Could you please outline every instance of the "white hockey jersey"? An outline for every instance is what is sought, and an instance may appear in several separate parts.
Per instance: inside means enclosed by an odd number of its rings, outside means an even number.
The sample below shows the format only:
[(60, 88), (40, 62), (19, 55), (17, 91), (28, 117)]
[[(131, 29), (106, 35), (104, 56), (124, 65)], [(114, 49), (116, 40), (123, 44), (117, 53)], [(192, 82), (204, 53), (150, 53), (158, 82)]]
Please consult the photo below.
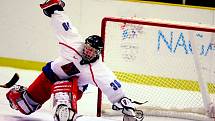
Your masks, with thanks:
[[(71, 47), (76, 51), (79, 53), (81, 53), (84, 41), (81, 37), (76, 27), (74, 27), (69, 18), (69, 17), (64, 14), (63, 11), (55, 11), (54, 15), (53, 13), (51, 19), (51, 24), (53, 28), (56, 35), (57, 39), (59, 42), (60, 43), (62, 43)], [(59, 44), (61, 48), (61, 56), (65, 58), (69, 58), (71, 49), (66, 48), (60, 44)]]
[(54, 73), (61, 79), (69, 78), (69, 75), (64, 72), (66, 71), (61, 68), (64, 66), (69, 64), (73, 65), (67, 70), (73, 71), (78, 69), (78, 73), (73, 73), (72, 71), (73, 74), (79, 77), (78, 84), (79, 88), (87, 84), (91, 84), (96, 86), (99, 87), (112, 103), (116, 102), (124, 96), (124, 92), (122, 92), (121, 86), (118, 81), (119, 81), (113, 73), (101, 60), (101, 58), (95, 62), (89, 64), (81, 65), (80, 62), (82, 59), (81, 55), (83, 48), (84, 41), (79, 34), (77, 30), (72, 24), (67, 16), (61, 11), (55, 11), (51, 18), (51, 23), (54, 28), (55, 33), (59, 42), (59, 46), (61, 47), (61, 55), (51, 63), (51, 68)]

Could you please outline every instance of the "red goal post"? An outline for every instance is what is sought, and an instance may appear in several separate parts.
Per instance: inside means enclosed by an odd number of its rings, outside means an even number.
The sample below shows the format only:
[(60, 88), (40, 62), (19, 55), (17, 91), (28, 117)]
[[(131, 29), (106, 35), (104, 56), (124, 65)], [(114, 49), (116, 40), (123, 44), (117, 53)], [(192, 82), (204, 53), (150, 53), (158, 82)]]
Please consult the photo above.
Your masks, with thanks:
[[(140, 85), (147, 85), (141, 91), (149, 87), (153, 87), (151, 91), (158, 86), (158, 89), (165, 90), (169, 89), (173, 92), (181, 92), (182, 95), (187, 94), (184, 98), (188, 98), (191, 96), (196, 97), (196, 105), (201, 105), (193, 108), (193, 105), (187, 107), (183, 107), (183, 109), (170, 109), (177, 107), (173, 104), (167, 109), (160, 107), (156, 108), (157, 105), (150, 105), (143, 106), (143, 110), (149, 107), (151, 112), (147, 115), (155, 115), (184, 118), (181, 114), (173, 113), (169, 115), (169, 111), (190, 113), (199, 114), (199, 110), (194, 112), (203, 105), (204, 109), (200, 114), (205, 115), (205, 110), (208, 104), (213, 100), (211, 94), (215, 92), (213, 88), (214, 84), (210, 81), (205, 82), (205, 80), (210, 80), (212, 77), (205, 79), (204, 74), (206, 70), (214, 70), (208, 68), (212, 66), (206, 67), (202, 63), (209, 62), (212, 57), (210, 56), (206, 59), (199, 55), (197, 51), (206, 51), (206, 50), (198, 47), (199, 41), (204, 41), (199, 39), (197, 43), (195, 39), (204, 38), (200, 36), (206, 37), (208, 48), (212, 50), (215, 34), (215, 27), (207, 25), (190, 23), (177, 22), (161, 20), (156, 20), (129, 18), (122, 18), (106, 17), (102, 19), (101, 30), (101, 37), (103, 38), (105, 45), (104, 50), (102, 53), (102, 59), (114, 72), (118, 78), (129, 85), (133, 85), (133, 83), (137, 83)], [(194, 65), (188, 70), (189, 74), (186, 74), (183, 78), (183, 68), (180, 74), (175, 74), (164, 73), (165, 67), (169, 72), (173, 71), (173, 73), (180, 68), (171, 69), (175, 65), (189, 67), (190, 66), (183, 63), (186, 62), (177, 58), (185, 58), (186, 61)], [(103, 100), (101, 91), (98, 88), (97, 116), (102, 116)], [(156, 35), (158, 37), (153, 39), (157, 41), (156, 49), (149, 47), (153, 40), (149, 37)], [(145, 63), (140, 60), (146, 60), (149, 66), (142, 64), (146, 70), (138, 67), (138, 62)], [(136, 50), (130, 55), (125, 53), (132, 48), (139, 49), (141, 50)], [(141, 44), (150, 48), (147, 50), (139, 46), (136, 46)], [(141, 55), (144, 56), (144, 54), (149, 57), (148, 61), (144, 58), (140, 58)], [(189, 75), (196, 73), (196, 78), (190, 78)], [(145, 98), (144, 92), (136, 92), (144, 95), (138, 95), (137, 97), (141, 96)], [(154, 72), (150, 71), (149, 67), (155, 65), (152, 70), (157, 70)], [(167, 67), (163, 62), (168, 62), (171, 68)], [(159, 110), (166, 112), (165, 114), (156, 111)], [(184, 39), (187, 37), (189, 38), (189, 43)], [(124, 90), (129, 92), (128, 87), (125, 87)], [(174, 33), (177, 33), (178, 38), (174, 37)], [(133, 67), (137, 68), (133, 72), (131, 68)], [(111, 45), (119, 45), (120, 46), (108, 47)], [(140, 98), (136, 99), (139, 101), (145, 101)], [(107, 60), (110, 56), (113, 61)], [(193, 103), (188, 100), (184, 103)], [(123, 72), (126, 68), (131, 70)], [(169, 32), (169, 40), (166, 38)], [(202, 99), (198, 98), (201, 93)], [(161, 62), (155, 61), (159, 58)], [(152, 111), (155, 107), (156, 113)], [(134, 57), (135, 52), (139, 53)], [(122, 48), (127, 50), (122, 52)], [(195, 62), (190, 62), (192, 58)], [(192, 118), (182, 114), (188, 118)], [(180, 63), (175, 61), (180, 60)], [(171, 98), (178, 98), (176, 96)], [(147, 113), (148, 109), (144, 112)], [(177, 42), (173, 42), (175, 39)], [(123, 41), (121, 42), (115, 42), (117, 41)], [(136, 43), (133, 41), (139, 41)], [(122, 63), (122, 66), (118, 63)], [(126, 67), (122, 67), (126, 64)], [(180, 88), (179, 85), (183, 85)], [(149, 97), (149, 103), (150, 101), (150, 95)], [(179, 50), (181, 48), (185, 48), (183, 49)], [(136, 79), (132, 81), (133, 78)], [(163, 49), (166, 47), (166, 50)], [(110, 51), (113, 50), (113, 53)], [(162, 46), (163, 50), (161, 50)], [(152, 64), (148, 62), (152, 62)]]

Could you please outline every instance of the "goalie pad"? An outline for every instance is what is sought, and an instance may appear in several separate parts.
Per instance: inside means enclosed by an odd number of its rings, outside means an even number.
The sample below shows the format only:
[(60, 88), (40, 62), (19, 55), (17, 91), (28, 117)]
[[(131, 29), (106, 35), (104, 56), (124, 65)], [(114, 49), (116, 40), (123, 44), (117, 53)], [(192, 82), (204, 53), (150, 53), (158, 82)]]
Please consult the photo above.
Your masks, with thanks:
[(131, 99), (127, 98), (128, 97), (124, 97), (122, 98), (121, 98), (119, 102), (115, 103), (112, 105), (112, 109), (115, 110), (119, 111), (121, 110), (124, 115), (123, 120), (124, 121), (141, 121), (145, 118), (144, 117), (143, 111), (139, 110), (137, 110), (134, 106), (134, 104), (138, 104), (140, 105), (144, 103), (141, 103), (134, 101), (132, 103)]
[(32, 100), (32, 99), (27, 92), (25, 87), (19, 85), (15, 85), (6, 95), (7, 98), (10, 104), (11, 108), (14, 108), (12, 109), (18, 110), (22, 113), (26, 115), (28, 115), (34, 112), (40, 108), (41, 106), (40, 104)]
[(63, 81), (57, 82), (53, 85), (53, 91), (52, 89), (53, 97), (53, 107), (55, 112), (54, 115), (54, 120), (57, 121), (75, 121), (77, 116), (77, 95), (78, 91), (77, 82), (77, 78), (73, 78), (73, 79), (71, 82), (67, 81)]

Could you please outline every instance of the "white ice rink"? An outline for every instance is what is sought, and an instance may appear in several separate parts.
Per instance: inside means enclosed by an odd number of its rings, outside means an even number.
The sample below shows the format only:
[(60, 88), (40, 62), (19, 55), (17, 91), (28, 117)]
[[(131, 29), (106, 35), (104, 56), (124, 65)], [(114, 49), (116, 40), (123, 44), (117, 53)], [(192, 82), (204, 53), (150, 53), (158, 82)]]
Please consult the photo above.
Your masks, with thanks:
[[(5, 96), (5, 95), (8, 90), (9, 89), (5, 89), (1, 88), (0, 91), (0, 121), (53, 121), (52, 117), (51, 108), (52, 107), (51, 103), (51, 99), (44, 104), (42, 108), (38, 111), (32, 114), (27, 116), (22, 114), (17, 111), (11, 109)], [(105, 116), (104, 118), (104, 116), (100, 118), (96, 117), (96, 109), (97, 93), (97, 88), (93, 87), (90, 86), (88, 90), (86, 92), (83, 97), (78, 104), (78, 110), (80, 114), (84, 115), (84, 116), (77, 119), (77, 121), (122, 121), (122, 117), (116, 117), (110, 116), (112, 117)], [(7, 67), (0, 67), (0, 84), (4, 84), (5, 83), (12, 77), (15, 72), (19, 73), (20, 77), (20, 79), (17, 84), (23, 85), (25, 86), (29, 86), (32, 82), (40, 73), (39, 71), (25, 70)], [(172, 118), (159, 117), (145, 116), (144, 121), (190, 121), (188, 120), (187, 120)]]

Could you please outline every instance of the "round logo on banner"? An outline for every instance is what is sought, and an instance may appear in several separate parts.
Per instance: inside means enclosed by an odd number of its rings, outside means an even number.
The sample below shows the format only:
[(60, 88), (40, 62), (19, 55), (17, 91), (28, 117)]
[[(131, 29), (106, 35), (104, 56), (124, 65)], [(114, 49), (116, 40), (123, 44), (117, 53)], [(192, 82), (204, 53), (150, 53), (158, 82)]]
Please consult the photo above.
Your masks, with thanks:
[(136, 59), (138, 52), (139, 47), (138, 44), (138, 39), (137, 39), (140, 35), (141, 34), (143, 33), (143, 26), (139, 25), (131, 24), (123, 24), (120, 26), (121, 34), (121, 40), (120, 47), (122, 51), (121, 50), (122, 59), (126, 61), (127, 62), (132, 62)]

